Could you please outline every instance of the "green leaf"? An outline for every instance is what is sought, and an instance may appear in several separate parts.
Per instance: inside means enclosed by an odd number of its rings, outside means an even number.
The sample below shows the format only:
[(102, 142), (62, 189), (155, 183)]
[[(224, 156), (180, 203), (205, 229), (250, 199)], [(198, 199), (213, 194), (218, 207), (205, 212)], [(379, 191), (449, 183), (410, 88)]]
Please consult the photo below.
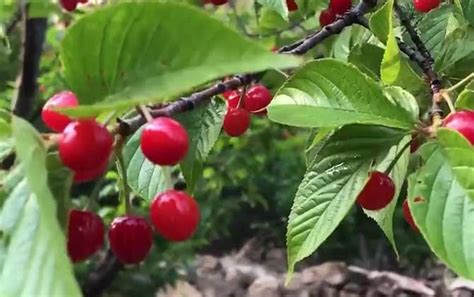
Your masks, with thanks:
[(363, 74), (355, 66), (331, 59), (322, 59), (310, 62), (296, 72), (284, 85), (276, 95), (269, 107), (269, 116), (271, 120), (284, 124), (302, 127), (336, 127), (342, 125), (356, 123), (381, 125), (409, 130), (415, 125), (412, 117), (406, 110), (394, 104), (385, 97), (380, 86), (370, 78)]
[(0, 161), (2, 161), (13, 153), (13, 140), (10, 138), (8, 138), (1, 141), (0, 142)]
[(68, 211), (70, 207), (70, 191), (72, 184), (73, 180), (73, 176), (72, 172), (63, 165), (59, 157), (59, 153), (50, 153), (47, 157), (48, 183), (50, 189), (56, 201), (57, 205), (57, 217), (63, 229), (67, 226)]
[(474, 279), (474, 231), (472, 227), (474, 223), (474, 200), (469, 198), (468, 190), (462, 186), (447, 161), (442, 151), (436, 143), (430, 143), (421, 147), (418, 152), (422, 157), (424, 165), (415, 173), (409, 177), (409, 206), (414, 219), (422, 234), (432, 250), (448, 267), (461, 276), (470, 279)]
[(455, 105), (456, 109), (469, 109), (474, 110), (474, 90), (464, 89), (459, 95), (455, 103)]
[[(195, 87), (214, 79), (235, 73), (254, 72), (272, 68), (282, 68), (293, 67), (299, 64), (300, 58), (275, 54), (241, 36), (200, 9), (176, 3), (146, 2), (128, 2), (104, 7), (86, 15), (69, 28), (63, 42), (61, 56), (64, 66), (67, 83), (79, 98), (82, 106), (65, 112), (72, 115), (89, 116), (108, 110), (133, 106), (140, 103), (161, 102), (188, 91)], [(94, 107), (87, 106), (97, 103)]]
[(140, 139), (143, 127), (130, 137), (123, 149), (123, 154), (126, 171), (127, 174), (128, 184), (132, 191), (146, 200), (151, 200), (159, 193), (171, 188), (173, 185), (171, 181), (171, 168), (165, 167), (157, 166), (146, 159), (142, 153), (140, 146)]
[(384, 93), (386, 97), (390, 99), (393, 103), (401, 108), (405, 109), (411, 116), (413, 121), (417, 121), (419, 117), (420, 112), (418, 104), (415, 97), (412, 94), (400, 87), (393, 86), (388, 87), (384, 88)]
[(396, 37), (394, 26), (393, 0), (389, 0), (370, 18), (370, 25), (379, 39), (387, 45), (381, 63), (381, 78), (384, 83), (391, 85), (397, 85), (402, 87), (411, 92), (415, 92), (419, 90), (423, 87), (423, 81), (416, 73), (406, 59), (402, 58)]
[(474, 148), (468, 140), (456, 131), (454, 130), (443, 128), (437, 129), (437, 138), (441, 146), (441, 151), (448, 164), (449, 164), (454, 175), (457, 181), (465, 190), (468, 196), (474, 199)]
[(258, 24), (259, 31), (263, 33), (268, 32), (273, 32), (277, 30), (281, 30), (286, 28), (289, 26), (289, 22), (282, 17), (282, 16), (272, 9), (271, 9), (264, 7), (260, 10), (260, 14)]
[[(405, 180), (410, 158), (410, 150), (405, 148), (405, 150), (400, 158), (392, 170), (389, 175), (394, 183), (396, 191), (394, 198), (390, 203), (390, 204), (381, 210), (375, 211), (364, 210), (364, 212), (378, 224), (390, 242), (396, 254), (398, 255), (393, 229), (393, 216), (396, 208), (399, 195)], [(376, 165), (376, 170), (383, 172), (383, 171), (389, 167), (391, 163), (400, 151), (404, 148), (407, 143), (411, 141), (411, 136), (406, 136), (398, 145), (392, 147), (386, 156), (380, 163)]]
[(369, 25), (371, 29), (374, 34), (382, 43), (386, 44), (389, 36), (393, 30), (392, 28), (393, 16), (393, 0), (388, 0), (385, 4), (380, 7), (369, 19)]
[(66, 252), (65, 238), (56, 219), (56, 205), (52, 194), (48, 187), (46, 164), (46, 151), (36, 130), (27, 122), (14, 116), (12, 126), (17, 156), (23, 166), (27, 183), (31, 193), (17, 225), (14, 229), (9, 243), (0, 279), (0, 296), (10, 297), (59, 296), (79, 297), (81, 294), (73, 273), (72, 267)]
[(211, 103), (200, 106), (193, 111), (180, 114), (177, 118), (185, 127), (188, 132), (190, 139), (190, 145), (189, 150), (184, 160), (180, 163), (181, 169), (186, 181), (188, 191), (193, 192), (197, 180), (200, 176), (202, 172), (202, 165), (217, 140), (221, 130), (223, 122), (223, 118), (226, 110), (226, 104), (221, 100), (212, 100)]
[(442, 56), (442, 50), (444, 46), (446, 38), (448, 34), (448, 26), (450, 18), (454, 17), (453, 12), (452, 6), (448, 5), (444, 5), (439, 8), (435, 9), (424, 15), (423, 19), (422, 19), (417, 27), (418, 30), (421, 34), (421, 38), (427, 48), (436, 60)]
[(285, 0), (257, 0), (258, 3), (262, 4), (262, 6), (272, 9), (280, 14), (283, 19), (288, 20), (288, 9)]
[(349, 54), (348, 61), (358, 67), (360, 71), (369, 76), (376, 81), (380, 76), (380, 68), (381, 62), (383, 58), (384, 53), (384, 49), (374, 45), (366, 43), (359, 46), (354, 47)]
[(1, 118), (0, 119), (0, 139), (2, 139), (10, 137), (11, 133), (11, 130), (10, 123), (9, 123), (5, 120)]
[(315, 251), (328, 237), (333, 232), (355, 202), (357, 196), (366, 182), (372, 161), (385, 159), (391, 147), (398, 144), (404, 136), (403, 131), (376, 126), (350, 125), (342, 128), (327, 138), (323, 144), (318, 144), (318, 151), (314, 160), (310, 162), (304, 178), (298, 189), (289, 219), (287, 236), (289, 277), (294, 270), (295, 263), (305, 258)]
[(463, 12), (465, 19), (469, 21), (472, 27), (473, 25), (474, 27), (474, 0), (461, 0), (461, 4), (463, 9)]
[(0, 213), (0, 230), (8, 234), (12, 233), (16, 225), (21, 217), (24, 206), (31, 196), (31, 191), (25, 178), (23, 178), (13, 189), (6, 200)]

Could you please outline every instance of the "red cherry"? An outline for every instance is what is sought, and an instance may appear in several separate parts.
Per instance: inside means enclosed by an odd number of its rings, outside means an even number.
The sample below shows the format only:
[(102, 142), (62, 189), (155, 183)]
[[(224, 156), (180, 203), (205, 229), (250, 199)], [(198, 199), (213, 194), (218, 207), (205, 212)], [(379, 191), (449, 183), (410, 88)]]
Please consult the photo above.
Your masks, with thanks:
[(88, 0), (78, 0), (79, 3), (83, 3), (84, 4), (88, 2)]
[(393, 200), (395, 192), (395, 186), (393, 182), (389, 176), (381, 172), (378, 171), (374, 171), (370, 173), (368, 181), (359, 195), (357, 199), (358, 204), (365, 209), (370, 210), (379, 210), (385, 207)]
[(229, 99), (229, 95), (230, 96), (235, 92), (237, 91), (233, 90), (226, 90), (228, 91), (224, 91), (222, 94), (223, 97), (227, 100)]
[(474, 146), (474, 111), (470, 110), (463, 110), (449, 115), (448, 117), (443, 120), (443, 125), (448, 128), (458, 131), (461, 134)]
[(336, 20), (336, 16), (332, 10), (328, 8), (322, 11), (319, 17), (319, 22), (321, 27), (323, 27), (332, 23)]
[(75, 171), (84, 171), (96, 169), (98, 164), (102, 164), (107, 161), (112, 150), (114, 140), (108, 129), (94, 120), (80, 120), (71, 123), (65, 128), (59, 141), (59, 154), (63, 164)]
[(112, 222), (108, 234), (111, 249), (117, 258), (124, 264), (135, 264), (143, 261), (148, 254), (152, 245), (152, 230), (149, 224), (144, 218), (135, 216), (127, 215), (129, 216), (117, 217)]
[(352, 4), (351, 0), (330, 0), (329, 7), (330, 10), (335, 14), (341, 15), (348, 11), (351, 8)]
[(78, 2), (75, 0), (60, 0), (61, 5), (65, 10), (70, 11), (74, 11), (76, 8)]
[(440, 6), (440, 0), (413, 0), (413, 2), (415, 9), (419, 12), (426, 13)]
[(272, 99), (271, 93), (265, 86), (261, 85), (255, 85), (249, 89), (245, 97), (244, 96), (245, 103), (245, 107), (248, 111), (253, 112), (260, 111), (268, 106)]
[(82, 183), (91, 181), (95, 179), (104, 174), (108, 166), (108, 161), (107, 159), (104, 163), (97, 167), (89, 170), (78, 171), (74, 172), (74, 177), (73, 179), (75, 183)]
[(226, 4), (229, 1), (227, 0), (210, 0), (211, 3), (217, 6)]
[(184, 158), (189, 148), (189, 139), (188, 134), (182, 125), (174, 119), (166, 117), (159, 117), (146, 125), (141, 136), (141, 149), (146, 158), (155, 164), (164, 166), (165, 165), (175, 165)]
[(246, 132), (249, 127), (250, 123), (250, 115), (248, 111), (244, 109), (240, 108), (229, 108), (224, 118), (223, 127), (224, 131), (230, 136), (237, 137), (241, 135)]
[(59, 112), (51, 110), (51, 108), (56, 107), (73, 107), (78, 105), (78, 101), (76, 97), (73, 92), (67, 91), (62, 92), (58, 93), (49, 99), (44, 106), (42, 110), (42, 119), (46, 126), (55, 132), (59, 133), (63, 131), (66, 126), (72, 121), (68, 116), (59, 113)]
[(296, 11), (298, 8), (298, 6), (295, 0), (286, 0), (287, 7), (289, 11)]
[(88, 258), (100, 249), (102, 248), (104, 241), (104, 226), (101, 218), (93, 212), (74, 209), (69, 212), (67, 240), (67, 248), (69, 256), (73, 262), (81, 262)]
[(411, 227), (415, 232), (419, 232), (419, 228), (416, 225), (414, 221), (413, 217), (409, 208), (408, 200), (406, 198), (405, 200), (402, 207), (403, 209), (403, 214), (406, 221)]
[(200, 215), (198, 206), (195, 200), (184, 191), (169, 190), (156, 196), (151, 205), (150, 212), (150, 216), (156, 230), (160, 234), (166, 239), (172, 241), (182, 241), (190, 238), (195, 231), (199, 223)]
[(246, 109), (245, 105), (245, 101), (247, 96), (243, 95), (245, 96), (241, 99), (241, 92), (237, 91), (232, 91), (232, 93), (230, 93), (227, 99), (227, 102), (228, 108), (235, 108), (239, 106), (240, 107), (244, 109)]

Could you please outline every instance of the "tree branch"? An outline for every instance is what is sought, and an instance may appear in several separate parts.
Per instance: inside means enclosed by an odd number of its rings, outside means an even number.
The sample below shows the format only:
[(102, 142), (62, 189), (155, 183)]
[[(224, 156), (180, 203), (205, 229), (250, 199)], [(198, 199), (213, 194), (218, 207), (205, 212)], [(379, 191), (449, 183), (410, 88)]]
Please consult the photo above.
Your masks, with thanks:
[(431, 54), (418, 34), (412, 24), (408, 16), (396, 2), (394, 6), (395, 11), (401, 23), (405, 28), (418, 51), (418, 53), (412, 48), (404, 44), (402, 40), (398, 40), (399, 46), (402, 51), (413, 61), (417, 63), (427, 77), (428, 77), (432, 94), (432, 103), (431, 112), (433, 116), (439, 116), (442, 112), (438, 104), (438, 95), (442, 89), (442, 85), (438, 75), (435, 71), (433, 66), (434, 64), (434, 60)]
[[(358, 21), (360, 17), (365, 14), (376, 5), (376, 0), (366, 0), (361, 2), (347, 13), (340, 17), (334, 22), (324, 27), (320, 30), (295, 43), (283, 47), (278, 50), (279, 53), (288, 54), (303, 55), (315, 46), (331, 36), (340, 33), (344, 28), (352, 25)], [(164, 107), (157, 109), (151, 109), (150, 114), (154, 117), (165, 116), (169, 116), (179, 112), (191, 110), (197, 105), (205, 101), (209, 100), (214, 96), (218, 95), (226, 91), (235, 89), (259, 79), (264, 73), (251, 74), (238, 75), (223, 82), (218, 83), (206, 89), (194, 93), (189, 96), (183, 97), (172, 103)], [(118, 119), (119, 124), (116, 132), (123, 136), (127, 136), (132, 134), (140, 128), (146, 121), (140, 114), (132, 118), (124, 120)]]
[(15, 115), (25, 118), (28, 118), (32, 111), (34, 106), (34, 101), (37, 94), (37, 80), (39, 73), (40, 60), (47, 27), (47, 18), (28, 18), (28, 7), (23, 5), (23, 25), (24, 23), (23, 36), (22, 64), (20, 73), (17, 80), (17, 94), (15, 99), (13, 102), (12, 110)]
[(82, 291), (85, 297), (97, 297), (101, 295), (111, 284), (123, 266), (113, 254), (111, 250), (108, 250), (105, 257), (95, 270), (89, 273), (88, 277), (82, 286)]

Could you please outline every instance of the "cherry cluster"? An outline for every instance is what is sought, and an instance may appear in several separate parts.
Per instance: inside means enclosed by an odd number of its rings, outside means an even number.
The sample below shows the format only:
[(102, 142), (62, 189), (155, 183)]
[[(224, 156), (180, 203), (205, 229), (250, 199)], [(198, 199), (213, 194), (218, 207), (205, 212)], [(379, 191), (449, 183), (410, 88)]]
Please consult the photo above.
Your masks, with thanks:
[(88, 2), (88, 0), (60, 0), (60, 3), (63, 8), (68, 11), (74, 11), (79, 3), (80, 3), (84, 4)]
[[(357, 198), (357, 202), (362, 208), (373, 211), (377, 211), (386, 207), (393, 200), (395, 192), (395, 186), (388, 174), (377, 171), (370, 172), (370, 174), (364, 187)], [(447, 128), (455, 130), (465, 137), (474, 146), (474, 111), (470, 110), (462, 110), (453, 113), (444, 119), (442, 125)], [(403, 203), (403, 212), (405, 219), (412, 228), (416, 231), (418, 230), (410, 211), (407, 199)], [(420, 144), (417, 141), (416, 146), (411, 145), (411, 152), (414, 152)], [(415, 202), (419, 202), (423, 200), (419, 197), (415, 197)]]
[[(68, 90), (57, 94), (48, 100), (42, 111), (42, 118), (47, 127), (60, 134), (58, 145), (59, 156), (63, 164), (74, 172), (74, 182), (79, 183), (95, 179), (106, 171), (113, 148), (114, 138), (107, 128), (93, 119), (86, 119), (74, 120), (57, 112), (54, 108), (63, 107), (73, 107), (78, 105), (78, 101), (75, 95)], [(194, 198), (182, 191), (170, 190), (156, 196), (150, 206), (150, 217), (155, 230), (165, 239), (173, 241), (183, 241), (192, 236), (199, 222), (200, 214), (198, 206)], [(171, 166), (176, 164), (184, 158), (189, 148), (189, 139), (186, 131), (181, 124), (171, 118), (161, 117), (153, 120), (146, 124), (141, 135), (141, 148), (145, 157), (153, 163), (162, 166)], [(126, 215), (114, 219), (110, 226), (108, 234), (110, 247), (119, 260), (125, 264), (134, 264), (142, 261), (150, 251), (152, 244), (152, 227), (144, 218), (132, 215)], [(89, 211), (72, 210), (69, 215), (68, 234), (68, 251), (71, 259), (75, 262), (84, 261), (102, 247), (104, 242), (104, 225), (100, 217)]]
[(272, 99), (272, 95), (269, 89), (259, 83), (249, 88), (249, 90), (244, 93), (240, 91), (229, 91), (224, 93), (223, 95), (227, 102), (227, 111), (224, 118), (223, 127), (224, 131), (231, 137), (237, 137), (245, 133), (248, 129), (250, 125), (250, 117), (251, 113), (260, 116), (265, 116), (267, 113), (267, 107), (270, 103)]
[[(150, 216), (154, 229), (164, 238), (170, 241), (184, 241), (191, 237), (199, 224), (200, 214), (198, 206), (195, 200), (183, 191), (169, 190), (156, 196), (151, 204), (150, 211)], [(152, 228), (145, 218), (133, 215), (126, 215), (115, 218), (111, 223), (108, 234), (110, 248), (117, 258), (124, 264), (135, 264), (143, 261), (151, 250), (153, 239)], [(67, 241), (67, 251), (72, 261), (76, 263), (87, 259), (104, 246), (104, 240), (105, 228), (102, 220), (95, 212), (73, 209), (69, 214)]]
[(320, 26), (323, 27), (332, 23), (336, 20), (337, 15), (341, 15), (345, 13), (350, 10), (352, 4), (351, 0), (330, 0), (328, 8), (322, 11), (319, 17)]

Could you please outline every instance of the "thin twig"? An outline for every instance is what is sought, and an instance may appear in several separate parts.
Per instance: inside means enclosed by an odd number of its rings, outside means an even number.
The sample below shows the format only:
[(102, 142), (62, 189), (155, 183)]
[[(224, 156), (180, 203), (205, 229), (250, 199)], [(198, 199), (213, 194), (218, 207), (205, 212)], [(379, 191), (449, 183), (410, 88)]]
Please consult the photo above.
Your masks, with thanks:
[[(355, 23), (376, 4), (376, 1), (371, 0), (367, 0), (360, 3), (348, 12), (339, 18), (334, 22), (324, 27), (320, 30), (293, 44), (280, 48), (277, 52), (285, 54), (303, 55), (315, 46), (331, 36), (340, 33), (346, 27), (350, 26)], [(210, 99), (215, 96), (220, 94), (228, 90), (232, 90), (248, 84), (262, 76), (262, 72), (255, 74), (238, 75), (223, 82), (220, 82), (206, 89), (194, 93), (189, 96), (181, 98), (171, 104), (159, 109), (150, 110), (150, 114), (154, 117), (165, 116), (170, 116), (177, 113), (194, 109), (199, 104)], [(116, 132), (123, 136), (127, 136), (132, 134), (140, 128), (146, 121), (140, 114), (132, 118), (124, 120), (118, 119), (119, 124)]]
[(20, 20), (21, 20), (22, 14), (23, 8), (22, 10), (21, 4), (14, 13), (12, 17), (6, 26), (6, 31), (5, 31), (7, 36), (11, 34)]
[[(439, 117), (442, 111), (438, 103), (440, 97), (439, 94), (442, 88), (442, 85), (438, 75), (433, 68), (434, 60), (431, 54), (418, 34), (407, 15), (399, 5), (395, 3), (394, 7), (401, 24), (403, 25), (418, 51), (420, 55), (416, 54), (416, 60), (414, 60), (419, 66), (427, 77), (428, 77), (432, 94), (432, 102), (431, 113), (433, 117)], [(410, 47), (404, 46), (401, 50), (410, 57), (411, 54), (415, 58)], [(407, 49), (410, 54), (406, 53)]]
[(123, 267), (123, 266), (113, 254), (109, 249), (106, 255), (102, 261), (98, 265), (94, 271), (90, 272), (86, 280), (82, 286), (82, 291), (85, 297), (98, 297), (108, 288), (119, 272)]

